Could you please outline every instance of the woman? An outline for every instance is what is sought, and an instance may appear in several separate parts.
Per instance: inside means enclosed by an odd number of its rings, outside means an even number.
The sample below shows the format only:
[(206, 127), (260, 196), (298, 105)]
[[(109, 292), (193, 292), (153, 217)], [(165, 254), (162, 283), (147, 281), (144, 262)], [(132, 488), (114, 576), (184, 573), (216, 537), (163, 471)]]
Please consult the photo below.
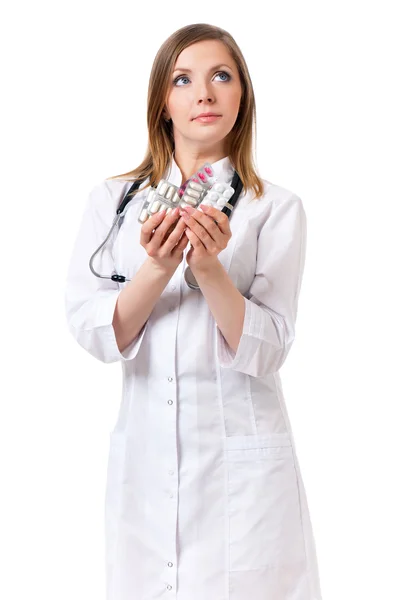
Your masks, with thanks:
[[(255, 102), (248, 68), (234, 39), (224, 30), (204, 23), (183, 27), (164, 42), (155, 59), (149, 83), (148, 106), (149, 146), (143, 163), (134, 170), (101, 182), (91, 193), (71, 259), (66, 290), (66, 315), (72, 334), (83, 348), (104, 363), (120, 361), (123, 372), (123, 394), (116, 424), (111, 432), (105, 509), (107, 585), (107, 600), (153, 600), (160, 597), (182, 600), (320, 600), (316, 554), (307, 503), (278, 372), (286, 358), (294, 340), (298, 299), (305, 260), (306, 218), (301, 199), (292, 192), (257, 176), (253, 165), (252, 150)], [(163, 178), (179, 187), (206, 162), (210, 162), (219, 181), (230, 183), (236, 169), (244, 188), (230, 217), (214, 207), (153, 215), (142, 225), (138, 220), (149, 186), (156, 186)], [(131, 280), (123, 283), (95, 277), (89, 269), (89, 258), (106, 237), (122, 199), (131, 187), (132, 180), (145, 180), (130, 203), (119, 231), (102, 249), (98, 270), (101, 274), (121, 273)], [(188, 265), (201, 291), (189, 288), (183, 274)], [(199, 117), (210, 112), (217, 116)]]

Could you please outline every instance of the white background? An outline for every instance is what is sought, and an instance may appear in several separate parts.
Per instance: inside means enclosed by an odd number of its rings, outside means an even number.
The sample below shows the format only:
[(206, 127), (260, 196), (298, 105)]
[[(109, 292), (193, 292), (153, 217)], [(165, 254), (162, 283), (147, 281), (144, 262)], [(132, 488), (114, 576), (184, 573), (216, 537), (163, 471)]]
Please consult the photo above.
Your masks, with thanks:
[(307, 260), (300, 301), (296, 341), (281, 374), (309, 502), (316, 539), (324, 600), (397, 598), (397, 384), (397, 242), (397, 23), (393, 16), (393, 2), (336, 1), (212, 3), (168, 3), (76, 0), (52, 2), (18, 2), (1, 15), (2, 92), (1, 97), (1, 280), (0, 503), (0, 596), (6, 600), (37, 598), (44, 600), (100, 600), (104, 598), (103, 539), (103, 504), (108, 441), (121, 397), (121, 365), (100, 363), (80, 348), (67, 331), (63, 304), (64, 282), (70, 253), (89, 191), (104, 178), (132, 169), (142, 160), (146, 144), (146, 98), (149, 73), (158, 47), (175, 30), (190, 23), (206, 22), (226, 28), (235, 38), (247, 60), (255, 90), (258, 114), (257, 162), (261, 176), (300, 195), (308, 218)]

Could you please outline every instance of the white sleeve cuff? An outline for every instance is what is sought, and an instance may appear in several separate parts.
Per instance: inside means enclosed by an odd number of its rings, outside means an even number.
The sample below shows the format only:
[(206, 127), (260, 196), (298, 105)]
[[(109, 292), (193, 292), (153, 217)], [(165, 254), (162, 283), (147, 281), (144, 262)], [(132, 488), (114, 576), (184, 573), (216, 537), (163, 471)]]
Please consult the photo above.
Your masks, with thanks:
[(72, 333), (80, 345), (97, 359), (103, 362), (108, 363), (131, 360), (135, 358), (138, 352), (147, 327), (147, 322), (145, 323), (140, 332), (124, 351), (120, 353), (117, 343), (114, 329), (112, 323), (116, 304), (120, 291), (116, 290), (111, 292), (107, 291), (99, 294), (91, 301), (82, 306), (73, 316), (71, 320), (70, 327)]
[(260, 377), (278, 370), (284, 354), (283, 335), (284, 326), (282, 321), (268, 312), (266, 308), (258, 305), (244, 297), (245, 303), (245, 313), (242, 333), (236, 353), (230, 347), (221, 332), (217, 325), (217, 356), (221, 367), (232, 369), (256, 377)]

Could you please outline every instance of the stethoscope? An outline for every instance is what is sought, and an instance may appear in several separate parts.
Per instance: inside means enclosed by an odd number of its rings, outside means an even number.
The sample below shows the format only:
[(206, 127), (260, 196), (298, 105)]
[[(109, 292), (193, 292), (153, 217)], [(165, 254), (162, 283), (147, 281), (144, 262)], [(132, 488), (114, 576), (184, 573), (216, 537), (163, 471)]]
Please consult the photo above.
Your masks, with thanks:
[[(90, 269), (93, 274), (99, 278), (108, 279), (119, 283), (123, 283), (131, 280), (122, 275), (114, 273), (110, 276), (104, 276), (95, 271), (93, 264), (95, 257), (105, 245), (109, 239), (116, 226), (121, 226), (127, 207), (128, 203), (132, 200), (134, 192), (139, 189), (140, 185), (146, 180), (146, 179), (136, 180), (130, 188), (116, 211), (116, 215), (112, 223), (111, 228), (107, 236), (100, 246), (95, 251), (91, 257), (89, 263)], [(233, 208), (224, 207), (221, 212), (226, 213), (229, 219), (242, 191), (243, 184), (237, 172), (234, 171), (231, 187), (235, 189), (233, 196), (228, 200), (228, 204)], [(184, 278), (189, 288), (196, 290), (201, 290), (189, 266), (187, 266), (184, 273)]]

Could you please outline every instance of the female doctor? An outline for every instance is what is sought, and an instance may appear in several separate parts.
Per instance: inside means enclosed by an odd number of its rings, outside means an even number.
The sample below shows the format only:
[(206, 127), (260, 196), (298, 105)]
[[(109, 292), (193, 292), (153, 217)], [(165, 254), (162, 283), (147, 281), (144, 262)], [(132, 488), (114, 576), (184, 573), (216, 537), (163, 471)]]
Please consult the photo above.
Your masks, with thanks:
[[(105, 510), (107, 600), (321, 600), (315, 545), (306, 497), (279, 375), (294, 340), (298, 301), (305, 259), (306, 218), (301, 199), (294, 193), (257, 176), (252, 156), (255, 103), (248, 67), (233, 37), (225, 30), (206, 24), (193, 24), (176, 31), (163, 43), (154, 61), (149, 84), (147, 117), (149, 141), (145, 159), (135, 170), (100, 182), (90, 193), (73, 251), (66, 284), (66, 315), (70, 331), (80, 345), (103, 363), (120, 361), (123, 374), (123, 393), (116, 423), (110, 435)], [(206, 162), (210, 163), (219, 182), (231, 183), (236, 170), (244, 187), (230, 216), (213, 207), (156, 213), (143, 224), (137, 221), (150, 185), (154, 188), (162, 178), (179, 187)], [(118, 207), (135, 179), (144, 181), (129, 203), (119, 230), (103, 247), (94, 273), (89, 267), (90, 257), (107, 237)], [(126, 281), (110, 279), (110, 273), (124, 274)], [(190, 272), (200, 289), (188, 285)]]

